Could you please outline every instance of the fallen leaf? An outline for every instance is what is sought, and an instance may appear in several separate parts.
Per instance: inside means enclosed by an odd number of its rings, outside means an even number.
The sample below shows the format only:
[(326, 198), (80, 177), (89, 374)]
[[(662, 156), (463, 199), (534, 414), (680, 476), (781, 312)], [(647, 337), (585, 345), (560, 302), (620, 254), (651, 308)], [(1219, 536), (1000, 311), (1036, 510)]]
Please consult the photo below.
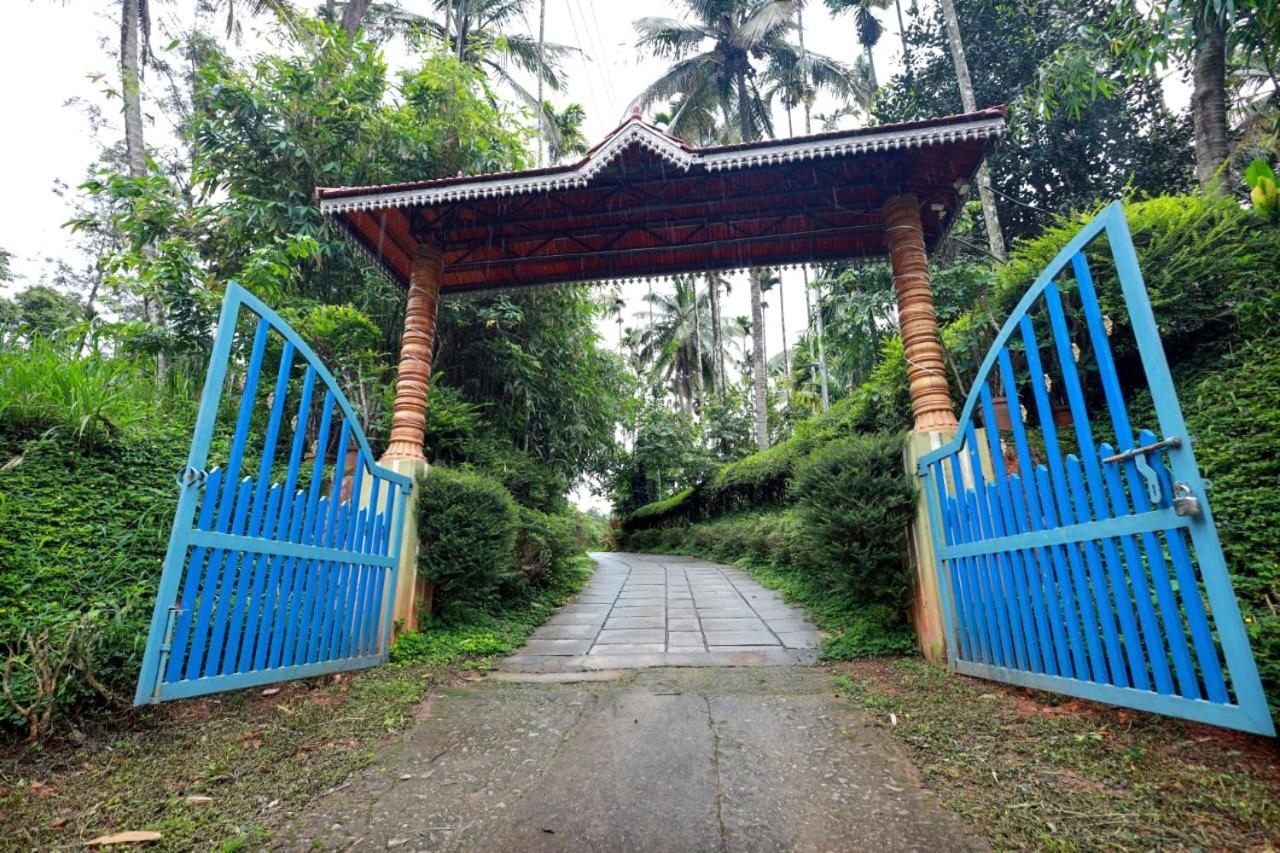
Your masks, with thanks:
[(898, 720), (895, 712), (890, 712), (889, 716), (890, 716), (891, 725), (895, 727), (898, 725)]
[(34, 780), (28, 785), (28, 790), (32, 793), (39, 796), (46, 796), (54, 792), (54, 788), (39, 780)]
[(64, 816), (54, 820), (51, 824), (51, 828), (61, 828), (62, 826), (66, 825), (70, 817)]
[(102, 846), (118, 844), (147, 843), (161, 840), (163, 834), (153, 831), (127, 831), (99, 837), (87, 842), (87, 846)]
[(213, 802), (213, 798), (209, 796), (199, 795), (189, 795), (184, 798), (184, 801), (191, 804), (201, 804)]
[(269, 696), (274, 695), (280, 692), (280, 687), (271, 687), (263, 690), (261, 695), (265, 696)]

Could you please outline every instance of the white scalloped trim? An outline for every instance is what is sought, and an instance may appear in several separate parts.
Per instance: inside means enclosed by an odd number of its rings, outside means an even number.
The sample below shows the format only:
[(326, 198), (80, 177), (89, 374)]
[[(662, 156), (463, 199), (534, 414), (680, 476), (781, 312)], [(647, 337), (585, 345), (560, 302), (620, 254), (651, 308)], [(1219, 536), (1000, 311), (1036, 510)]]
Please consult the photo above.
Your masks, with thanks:
[(481, 175), (469, 182), (383, 193), (377, 192), (319, 201), (322, 213), (329, 215), (403, 207), (431, 206), (478, 198), (510, 196), (585, 186), (632, 145), (640, 145), (683, 171), (699, 165), (713, 172), (790, 162), (909, 148), (916, 148), (967, 140), (997, 138), (1006, 131), (1004, 118), (993, 117), (962, 124), (861, 134), (841, 139), (811, 139), (767, 147), (703, 152), (686, 150), (669, 137), (641, 122), (631, 122), (590, 156), (571, 170), (549, 175), (523, 175), (516, 173), (506, 178), (486, 180)]

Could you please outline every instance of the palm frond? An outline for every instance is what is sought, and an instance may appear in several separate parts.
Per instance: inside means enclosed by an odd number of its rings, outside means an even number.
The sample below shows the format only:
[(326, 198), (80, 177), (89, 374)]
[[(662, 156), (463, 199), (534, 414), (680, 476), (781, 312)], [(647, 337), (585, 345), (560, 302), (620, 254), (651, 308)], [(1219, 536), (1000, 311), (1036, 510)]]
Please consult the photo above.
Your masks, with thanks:
[(669, 100), (677, 96), (686, 96), (692, 92), (696, 92), (715, 75), (717, 67), (717, 56), (712, 53), (704, 53), (677, 62), (639, 94), (633, 102), (633, 106), (644, 109), (657, 102)]
[(651, 52), (654, 56), (662, 58), (679, 58), (698, 48), (703, 41), (716, 38), (717, 34), (714, 30), (701, 24), (668, 17), (645, 17), (634, 21), (633, 25), (640, 37), (637, 43), (637, 47)]
[(730, 42), (734, 47), (744, 50), (750, 50), (778, 37), (792, 26), (792, 16), (794, 9), (793, 0), (768, 0), (753, 10), (752, 14), (736, 28), (730, 37)]

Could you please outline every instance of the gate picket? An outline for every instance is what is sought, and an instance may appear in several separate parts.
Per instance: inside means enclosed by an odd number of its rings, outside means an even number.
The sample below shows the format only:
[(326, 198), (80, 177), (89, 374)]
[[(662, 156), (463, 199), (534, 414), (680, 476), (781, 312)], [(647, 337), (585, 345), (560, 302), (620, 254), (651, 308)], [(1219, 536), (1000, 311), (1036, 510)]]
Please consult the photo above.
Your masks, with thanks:
[[(376, 464), (354, 411), (318, 357), (280, 317), (241, 287), (230, 285), (224, 299), (186, 469), (179, 474), (179, 499), (134, 701), (142, 704), (375, 665), (387, 659), (391, 624), (390, 602), (396, 579), (405, 500), (411, 481)], [(220, 434), (218, 414), (225, 392), (238, 396), (228, 436)], [(243, 320), (252, 330), (246, 356), (235, 347)], [(289, 447), (287, 461), (277, 461), (283, 443)], [(274, 382), (260, 381), (274, 368)]]
[[(1259, 733), (1275, 734), (1191, 446), (1121, 207), (1115, 202), (1082, 228), (1031, 286), (997, 336), (981, 365), (952, 440), (920, 459), (933, 533), (950, 665), (959, 672)], [(1159, 429), (1133, 428), (1111, 340), (1115, 323), (1103, 313), (1087, 252), (1100, 249), (1109, 254), (1141, 370), (1136, 382), (1150, 393)], [(1008, 424), (1001, 424), (995, 401), (997, 387), (1008, 408)]]

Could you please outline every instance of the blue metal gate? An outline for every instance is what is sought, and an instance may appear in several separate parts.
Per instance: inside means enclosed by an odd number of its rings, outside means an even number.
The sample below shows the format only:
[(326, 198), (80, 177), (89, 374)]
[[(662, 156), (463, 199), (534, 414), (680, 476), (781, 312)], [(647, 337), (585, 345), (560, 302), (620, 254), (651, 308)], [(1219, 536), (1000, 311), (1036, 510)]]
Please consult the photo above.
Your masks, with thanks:
[[(386, 660), (391, 628), (391, 609), (409, 479), (377, 466), (353, 409), (320, 359), (281, 318), (240, 286), (229, 285), (221, 311), (187, 465), (178, 478), (180, 493), (134, 703), (143, 704), (375, 665)], [(277, 451), (285, 448), (288, 456), (277, 462)]]
[[(921, 459), (938, 563), (950, 664), (958, 672), (1268, 735), (1275, 734), (1158, 331), (1121, 206), (1114, 202), (1082, 229), (1038, 277), (1001, 330), (982, 364), (962, 414), (956, 439)], [(979, 416), (986, 435), (979, 439), (974, 416)], [(1135, 431), (1130, 408), (1141, 418)]]

